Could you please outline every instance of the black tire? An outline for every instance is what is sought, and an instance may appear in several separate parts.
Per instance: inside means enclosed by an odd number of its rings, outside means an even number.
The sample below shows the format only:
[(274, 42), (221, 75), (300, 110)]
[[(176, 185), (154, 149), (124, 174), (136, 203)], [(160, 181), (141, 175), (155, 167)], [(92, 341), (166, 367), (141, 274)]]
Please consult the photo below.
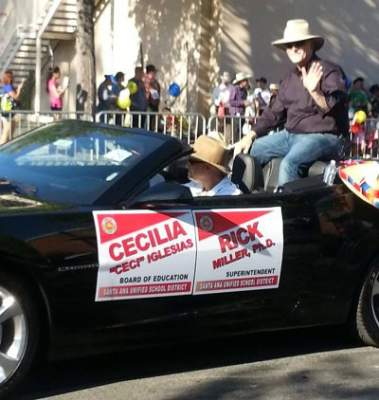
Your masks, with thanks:
[(376, 347), (379, 347), (379, 258), (372, 265), (363, 284), (360, 294), (356, 314), (356, 326), (357, 332), (360, 338), (365, 344)]
[[(27, 286), (25, 282), (14, 276), (5, 272), (0, 272), (0, 291), (5, 290), (11, 294), (17, 301), (22, 312), (23, 326), (26, 326), (25, 337), (26, 341), (18, 363), (13, 372), (9, 376), (0, 383), (0, 399), (8, 398), (17, 385), (24, 379), (30, 368), (36, 354), (40, 333), (40, 326), (38, 313), (33, 298), (32, 292)], [(0, 352), (5, 351), (10, 342), (7, 343), (7, 338), (6, 331), (13, 329), (10, 327), (6, 328), (6, 323), (11, 324), (12, 320), (0, 325), (4, 334), (0, 338)], [(0, 298), (0, 308), (2, 300)]]

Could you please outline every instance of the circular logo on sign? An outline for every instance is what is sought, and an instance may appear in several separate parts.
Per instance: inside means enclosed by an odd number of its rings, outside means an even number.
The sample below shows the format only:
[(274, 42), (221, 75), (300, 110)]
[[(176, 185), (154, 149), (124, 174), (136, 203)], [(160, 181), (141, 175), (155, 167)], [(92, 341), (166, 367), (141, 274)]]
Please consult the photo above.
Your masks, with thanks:
[(102, 227), (103, 231), (107, 234), (113, 234), (115, 233), (117, 229), (117, 225), (115, 220), (111, 217), (107, 217), (102, 220)]
[(199, 222), (200, 228), (205, 231), (212, 231), (214, 224), (212, 218), (208, 215), (204, 215), (200, 218)]

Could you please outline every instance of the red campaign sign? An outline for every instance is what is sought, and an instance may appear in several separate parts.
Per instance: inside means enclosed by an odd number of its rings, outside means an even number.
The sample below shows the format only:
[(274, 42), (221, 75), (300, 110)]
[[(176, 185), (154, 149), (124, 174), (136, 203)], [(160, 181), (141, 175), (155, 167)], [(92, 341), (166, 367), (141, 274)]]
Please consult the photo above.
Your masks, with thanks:
[(283, 248), (283, 223), (280, 207), (258, 209), (222, 209), (194, 211), (197, 235), (197, 251), (195, 275), (193, 294), (200, 295), (215, 293), (274, 288), (279, 287)]
[(268, 210), (257, 210), (246, 212), (246, 211), (222, 213), (212, 212), (208, 211), (202, 212), (196, 212), (195, 216), (198, 232), (199, 241), (206, 239), (213, 235), (218, 235), (223, 232), (227, 231), (245, 224), (246, 222), (254, 220), (271, 212)]
[(184, 214), (184, 212), (173, 212), (148, 214), (147, 216), (138, 213), (132, 214), (122, 214), (119, 212), (115, 213), (96, 214), (97, 221), (97, 225), (100, 229), (98, 230), (99, 235), (98, 239), (102, 245), (119, 237), (128, 235), (136, 231), (147, 229), (152, 226), (162, 223), (173, 218), (177, 218)]
[(98, 211), (93, 212), (96, 227), (99, 263), (99, 268), (96, 293), (96, 301), (117, 300), (132, 298), (175, 296), (191, 294), (192, 290), (196, 252), (195, 231), (191, 210), (164, 211), (136, 210), (116, 212)]

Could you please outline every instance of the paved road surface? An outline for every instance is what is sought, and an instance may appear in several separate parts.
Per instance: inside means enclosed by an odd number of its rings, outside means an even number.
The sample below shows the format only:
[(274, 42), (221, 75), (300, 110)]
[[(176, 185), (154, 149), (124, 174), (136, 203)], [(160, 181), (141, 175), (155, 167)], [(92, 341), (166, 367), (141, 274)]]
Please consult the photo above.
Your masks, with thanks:
[(379, 400), (379, 350), (367, 347), (359, 347), (353, 340), (344, 338), (344, 331), (340, 329), (323, 329), (319, 330), (299, 330), (294, 332), (262, 334), (239, 338), (232, 338), (203, 343), (126, 353), (77, 361), (55, 363), (34, 371), (17, 396), (17, 400), (49, 399), (54, 400), (198, 400), (213, 399), (217, 400), (252, 399), (256, 400), (353, 399)]

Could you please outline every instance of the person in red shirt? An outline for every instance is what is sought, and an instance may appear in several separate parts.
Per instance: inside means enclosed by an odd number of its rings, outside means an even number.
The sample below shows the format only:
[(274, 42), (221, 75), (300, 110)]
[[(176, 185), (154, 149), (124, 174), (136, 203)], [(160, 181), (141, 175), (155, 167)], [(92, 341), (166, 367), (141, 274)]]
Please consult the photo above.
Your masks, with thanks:
[(62, 111), (63, 105), (63, 95), (65, 92), (66, 88), (61, 86), (60, 79), (61, 75), (60, 68), (56, 66), (51, 70), (49, 72), (46, 84), (46, 89), (49, 95), (50, 109), (53, 111)]

